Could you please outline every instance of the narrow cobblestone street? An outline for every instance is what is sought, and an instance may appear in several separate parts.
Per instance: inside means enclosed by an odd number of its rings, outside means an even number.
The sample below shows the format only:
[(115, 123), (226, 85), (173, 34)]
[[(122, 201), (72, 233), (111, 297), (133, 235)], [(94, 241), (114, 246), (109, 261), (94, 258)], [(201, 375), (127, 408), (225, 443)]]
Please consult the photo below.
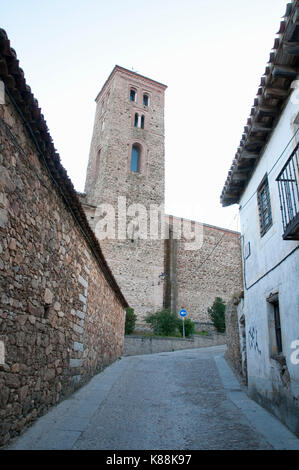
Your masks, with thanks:
[(8, 448), (11, 449), (58, 449), (171, 450), (244, 450), (299, 449), (299, 440), (276, 419), (248, 398), (243, 388), (236, 379), (223, 356), (225, 346), (122, 358), (93, 379), (69, 399), (64, 401), (40, 419)]

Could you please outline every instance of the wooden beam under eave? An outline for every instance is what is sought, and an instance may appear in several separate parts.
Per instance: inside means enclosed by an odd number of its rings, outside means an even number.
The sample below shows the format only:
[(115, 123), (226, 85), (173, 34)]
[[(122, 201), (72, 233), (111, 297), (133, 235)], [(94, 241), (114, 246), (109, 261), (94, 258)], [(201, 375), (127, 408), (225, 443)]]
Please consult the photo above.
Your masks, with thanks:
[(272, 88), (268, 87), (270, 88), (265, 88), (264, 94), (265, 98), (271, 98), (269, 97), (280, 98), (286, 98), (289, 94), (289, 90), (287, 90), (276, 88)]
[(267, 127), (261, 123), (254, 122), (252, 125), (251, 130), (253, 132), (270, 132), (274, 129), (271, 127)]
[(227, 207), (231, 205), (235, 204), (239, 202), (239, 198), (230, 199), (224, 198), (221, 201), (221, 203), (223, 207)]
[(279, 111), (279, 109), (275, 106), (259, 106), (256, 113), (258, 118), (267, 117), (275, 117), (278, 115)]
[(297, 56), (299, 55), (299, 45), (295, 45), (297, 46), (285, 46), (285, 50), (286, 54), (290, 55)]
[(231, 192), (227, 191), (223, 196), (223, 200), (229, 201), (227, 200), (233, 201), (238, 199), (240, 195), (240, 190), (236, 191), (238, 192)]
[(297, 8), (294, 14), (293, 20), (292, 18), (293, 23), (298, 25), (299, 23), (299, 9)]
[(233, 180), (231, 176), (229, 187), (232, 192), (239, 193), (242, 189), (244, 186), (244, 180), (238, 179), (240, 180)]
[(247, 140), (245, 143), (245, 148), (247, 145), (251, 145), (262, 146), (265, 144), (266, 138), (263, 136), (258, 137), (258, 136), (253, 135), (249, 135), (247, 138)]
[(259, 156), (260, 154), (256, 152), (252, 152), (246, 151), (244, 150), (240, 155), (242, 159), (255, 159), (259, 158)]
[[(241, 167), (239, 166), (234, 170), (238, 173), (250, 173), (252, 171), (253, 167), (253, 165), (249, 165), (251, 166), (247, 166)], [(244, 163), (243, 161), (242, 163)]]
[[(290, 22), (288, 22), (286, 26), (286, 30), (284, 33), (284, 37), (287, 41), (291, 41), (295, 34), (296, 30), (296, 23), (292, 21)], [(295, 18), (295, 14), (293, 18), (294, 20)]]
[(295, 79), (297, 76), (297, 71), (295, 68), (283, 65), (274, 65), (272, 72), (272, 75), (274, 78), (279, 77), (287, 78), (291, 79)]
[(234, 200), (238, 198), (240, 193), (240, 191), (231, 193), (233, 192), (226, 191), (223, 196), (223, 200)]
[(265, 143), (265, 141), (254, 141), (250, 142), (246, 142), (243, 148), (249, 152), (260, 152), (261, 148), (264, 147)]
[(274, 42), (273, 49), (276, 50), (279, 48), (280, 42), (280, 38), (275, 38)]
[(291, 55), (299, 55), (299, 41), (288, 41), (284, 39), (283, 42), (283, 51), (288, 54)]
[(260, 105), (260, 101), (261, 101), (260, 97), (256, 97), (254, 100), (254, 107), (256, 107)]
[(248, 175), (244, 173), (235, 173), (232, 175), (232, 179), (233, 183), (235, 180), (236, 182), (241, 181), (239, 182), (243, 181), (246, 181), (248, 179)]

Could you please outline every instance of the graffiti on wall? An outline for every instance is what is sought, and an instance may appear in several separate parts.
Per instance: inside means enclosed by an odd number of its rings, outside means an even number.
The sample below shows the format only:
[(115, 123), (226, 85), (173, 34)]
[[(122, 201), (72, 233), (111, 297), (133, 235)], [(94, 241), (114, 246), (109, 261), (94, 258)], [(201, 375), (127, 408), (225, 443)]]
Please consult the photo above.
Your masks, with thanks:
[(260, 355), (261, 355), (261, 351), (259, 348), (257, 333), (257, 331), (256, 327), (251, 327), (249, 330), (248, 339), (249, 337), (249, 348), (254, 350), (255, 351)]
[(294, 340), (291, 344), (291, 349), (295, 349), (295, 350), (291, 355), (291, 363), (294, 365), (298, 365), (299, 363), (299, 340)]

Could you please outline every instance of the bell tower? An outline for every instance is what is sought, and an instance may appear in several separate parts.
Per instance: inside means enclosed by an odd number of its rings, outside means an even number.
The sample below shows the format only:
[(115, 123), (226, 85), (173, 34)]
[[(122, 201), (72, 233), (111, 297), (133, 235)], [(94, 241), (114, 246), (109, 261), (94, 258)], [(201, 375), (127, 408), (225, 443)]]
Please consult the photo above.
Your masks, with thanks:
[[(167, 86), (119, 66), (115, 66), (96, 99), (97, 105), (85, 187), (85, 194), (80, 197), (87, 216), (100, 242), (103, 253), (124, 295), (140, 321), (148, 312), (154, 312), (163, 307), (163, 283), (160, 276), (164, 271), (164, 241), (161, 237), (161, 226), (164, 222), (164, 94)], [(153, 229), (151, 217), (155, 207), (160, 209), (159, 236)], [(106, 214), (110, 230), (108, 236), (99, 235), (99, 227), (103, 227)], [(113, 230), (113, 217), (116, 225)]]

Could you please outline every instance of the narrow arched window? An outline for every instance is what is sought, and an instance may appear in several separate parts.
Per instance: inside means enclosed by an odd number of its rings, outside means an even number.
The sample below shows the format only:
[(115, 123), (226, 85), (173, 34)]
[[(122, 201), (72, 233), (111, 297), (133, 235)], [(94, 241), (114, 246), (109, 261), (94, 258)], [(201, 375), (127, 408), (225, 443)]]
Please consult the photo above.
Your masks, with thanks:
[(95, 161), (94, 172), (96, 178), (98, 175), (100, 163), (101, 155), (101, 149), (99, 149), (96, 156)]
[(138, 127), (138, 117), (139, 119), (138, 113), (135, 113), (134, 123), (134, 127)]
[(137, 144), (133, 145), (131, 155), (131, 171), (136, 172), (136, 173), (139, 172), (140, 156), (140, 148)]
[(144, 129), (144, 123), (145, 119), (144, 115), (142, 115), (141, 120), (141, 128)]
[(149, 96), (146, 94), (144, 94), (143, 97), (143, 104), (144, 106), (148, 106), (149, 104)]
[(136, 91), (133, 89), (131, 89), (130, 92), (130, 101), (134, 101), (135, 103), (136, 99)]

